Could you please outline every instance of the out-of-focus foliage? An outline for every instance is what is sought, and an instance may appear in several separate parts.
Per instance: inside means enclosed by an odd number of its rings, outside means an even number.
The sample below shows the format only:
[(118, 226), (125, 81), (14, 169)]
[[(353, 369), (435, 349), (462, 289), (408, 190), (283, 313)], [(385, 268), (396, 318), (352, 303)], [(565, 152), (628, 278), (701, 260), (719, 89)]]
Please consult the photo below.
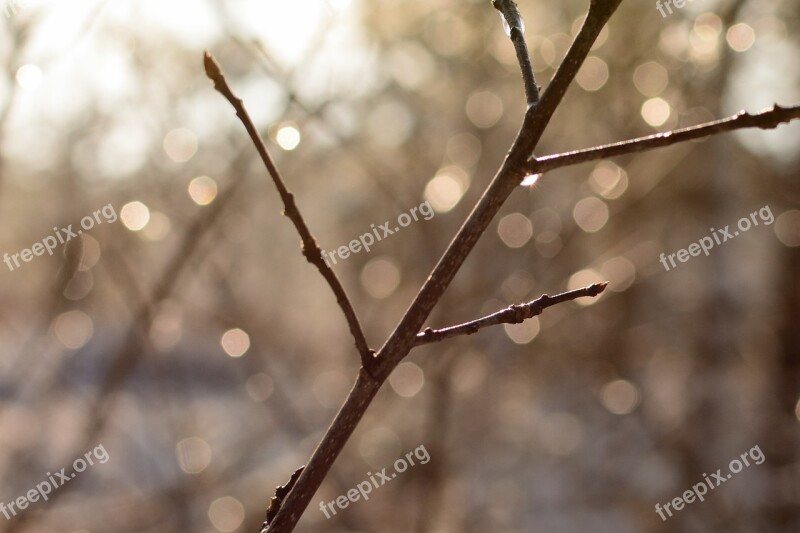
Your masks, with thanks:
[[(376, 349), (390, 332), (499, 165), (520, 123), (525, 103), (514, 52), (488, 0), (117, 1), (31, 2), (4, 21), (0, 57), (5, 67), (0, 90), (0, 252), (14, 254), (111, 203), (120, 218), (85, 232), (82, 265), (65, 290), (57, 284), (63, 249), (10, 270), (0, 264), (0, 501), (9, 502), (72, 461), (105, 372), (124, 345), (134, 318), (185, 243), (191, 223), (209, 216), (224, 189), (241, 180), (242, 187), (207, 231), (168, 296), (150, 307), (142, 360), (116, 389), (108, 426), (99, 439), (111, 459), (82, 473), (57, 501), (32, 504), (27, 531), (62, 532), (257, 531), (272, 489), (308, 458), (351, 386), (359, 361), (342, 316), (324, 281), (299, 253), (298, 239), (249, 140), (228, 104), (209, 86), (200, 63), (203, 49), (213, 50), (262, 131), (322, 248), (331, 251), (428, 200), (437, 213), (335, 265)], [(604, 279), (611, 285), (602, 297), (552, 308), (529, 322), (414, 350), (383, 389), (301, 521), (298, 531), (541, 532), (797, 531), (800, 524), (800, 341), (796, 325), (800, 304), (800, 125), (769, 132), (747, 132), (553, 172), (511, 196), (429, 320), (432, 327), (470, 320), (509, 305)], [(800, 102), (800, 12), (794, 0), (697, 0), (663, 18), (652, 3), (628, 0), (604, 31), (537, 150), (544, 155), (696, 124), (737, 111)], [(581, 23), (588, 1), (519, 1), (538, 80), (545, 88)], [(432, 457), (329, 520), (317, 509), (421, 444)], [(757, 444), (767, 457), (663, 523), (653, 508), (672, 499)], [(767, 205), (776, 218), (666, 272), (658, 260)]]

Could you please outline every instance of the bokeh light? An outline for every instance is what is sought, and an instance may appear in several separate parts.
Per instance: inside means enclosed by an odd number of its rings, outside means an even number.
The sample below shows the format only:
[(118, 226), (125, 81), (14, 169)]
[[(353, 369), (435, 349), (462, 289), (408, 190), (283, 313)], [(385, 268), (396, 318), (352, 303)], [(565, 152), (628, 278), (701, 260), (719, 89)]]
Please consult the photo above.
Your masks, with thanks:
[(535, 316), (517, 324), (505, 324), (503, 325), (506, 335), (516, 344), (527, 344), (534, 340), (541, 330), (539, 318)]
[(593, 196), (579, 200), (573, 209), (573, 217), (577, 225), (584, 231), (589, 233), (593, 233), (602, 229), (609, 220), (609, 211), (607, 205), (601, 200)]
[(211, 462), (212, 456), (212, 451), (210, 446), (204, 439), (197, 437), (192, 437), (181, 440), (177, 443), (175, 451), (178, 464), (182, 471), (188, 474), (198, 474), (205, 470)]
[(795, 247), (800, 246), (800, 210), (795, 209), (791, 209), (780, 214), (776, 219), (774, 227), (774, 231), (781, 243), (788, 247)]
[(443, 213), (452, 210), (460, 201), (467, 189), (469, 182), (465, 172), (457, 167), (451, 167), (442, 168), (428, 183), (425, 188), (424, 195), (425, 199), (437, 213)]
[(671, 108), (668, 102), (661, 98), (658, 97), (649, 99), (642, 105), (641, 114), (646, 123), (653, 127), (663, 126), (671, 116)]
[(476, 127), (484, 129), (490, 128), (496, 124), (503, 115), (504, 107), (502, 99), (492, 91), (478, 91), (471, 94), (468, 99), (466, 105), (466, 112), (469, 119)]
[(623, 415), (631, 413), (639, 403), (639, 392), (635, 385), (629, 381), (620, 379), (608, 383), (603, 387), (601, 395), (603, 404), (612, 414)]
[(245, 518), (245, 511), (244, 507), (240, 501), (230, 496), (226, 496), (215, 500), (210, 504), (208, 512), (208, 517), (212, 525), (219, 531), (223, 533), (230, 533), (237, 530), (241, 525)]
[(250, 337), (246, 332), (239, 328), (235, 328), (227, 331), (222, 335), (220, 343), (225, 353), (231, 357), (236, 358), (243, 356), (250, 349)]
[(165, 136), (163, 142), (163, 148), (168, 157), (175, 162), (182, 163), (188, 161), (196, 154), (198, 147), (198, 140), (196, 134), (191, 130), (187, 128), (177, 128), (168, 132)]
[(390, 385), (394, 392), (400, 396), (406, 398), (410, 398), (416, 396), (422, 389), (425, 382), (424, 372), (419, 366), (412, 362), (401, 362), (392, 373), (389, 378)]
[[(584, 269), (573, 274), (569, 279), (567, 285), (567, 290), (575, 290), (606, 281), (600, 273), (592, 269)], [(608, 292), (604, 292), (599, 295), (594, 297), (585, 297), (574, 300), (575, 303), (582, 306), (589, 306), (599, 302)]]
[(512, 213), (501, 218), (498, 224), (497, 229), (498, 234), (503, 243), (510, 248), (520, 248), (526, 244), (531, 238), (533, 234), (533, 227), (531, 221), (524, 215), (520, 213)]
[(387, 257), (381, 257), (369, 261), (363, 268), (361, 274), (361, 283), (366, 292), (372, 297), (376, 299), (383, 299), (392, 295), (399, 286), (401, 279), (401, 273), (399, 268), (395, 261)]
[(76, 350), (81, 348), (86, 345), (93, 335), (94, 328), (92, 319), (86, 314), (79, 310), (71, 310), (61, 314), (55, 319), (53, 331), (60, 344), (66, 348), (72, 350)]
[(666, 88), (669, 81), (669, 77), (667, 69), (659, 63), (652, 61), (648, 61), (638, 66), (634, 71), (633, 77), (634, 85), (641, 94), (648, 97), (652, 97), (659, 96)]
[(729, 46), (736, 52), (744, 52), (750, 49), (755, 42), (755, 32), (751, 26), (745, 23), (737, 23), (730, 27), (727, 32), (726, 37)]
[(200, 176), (191, 180), (188, 186), (188, 194), (195, 203), (202, 206), (209, 205), (217, 196), (218, 190), (216, 181), (207, 176)]
[(609, 68), (607, 63), (601, 58), (594, 56), (588, 56), (576, 76), (576, 80), (580, 87), (587, 91), (593, 92), (599, 90), (605, 85), (609, 78)]
[(283, 149), (287, 151), (295, 150), (299, 145), (301, 141), (301, 135), (300, 131), (296, 125), (292, 123), (286, 123), (279, 126), (276, 131), (275, 138), (278, 145)]
[(149, 223), (150, 217), (150, 210), (145, 204), (139, 201), (135, 201), (123, 205), (120, 211), (119, 217), (125, 227), (131, 231), (140, 231)]
[(42, 82), (43, 76), (41, 69), (37, 66), (33, 64), (27, 64), (22, 66), (17, 70), (16, 77), (18, 83), (24, 90), (31, 91), (38, 89)]

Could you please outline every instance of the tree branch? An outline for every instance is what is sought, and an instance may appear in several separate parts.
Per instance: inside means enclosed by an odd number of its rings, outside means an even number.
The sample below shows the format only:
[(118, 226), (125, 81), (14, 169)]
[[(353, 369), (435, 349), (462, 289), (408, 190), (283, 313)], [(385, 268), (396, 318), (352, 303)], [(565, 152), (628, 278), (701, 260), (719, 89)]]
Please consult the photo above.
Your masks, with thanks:
[(283, 214), (293, 222), (302, 240), (302, 252), (308, 262), (315, 266), (330, 286), (345, 317), (361, 358), (362, 365), (370, 376), (375, 365), (374, 353), (369, 347), (354, 309), (342, 285), (331, 267), (325, 263), (319, 246), (307, 226), (296, 204), (294, 196), (287, 188), (263, 141), (242, 102), (231, 90), (223, 74), (220, 66), (210, 53), (206, 52), (204, 56), (204, 64), (207, 76), (214, 83), (214, 88), (224, 96), (234, 108), (237, 115), (245, 127), (269, 173), (285, 206)]
[(471, 335), (486, 327), (502, 324), (517, 324), (542, 313), (544, 309), (567, 301), (571, 301), (581, 297), (595, 297), (603, 292), (607, 286), (606, 282), (591, 285), (583, 288), (565, 292), (552, 297), (545, 294), (535, 300), (523, 304), (513, 305), (485, 317), (469, 322), (436, 330), (427, 328), (416, 336), (416, 346), (437, 342), (457, 336)]
[(590, 148), (530, 159), (529, 173), (538, 174), (554, 169), (615, 156), (650, 150), (712, 135), (747, 128), (773, 129), (782, 124), (800, 118), (800, 106), (781, 107), (776, 104), (772, 109), (753, 114), (742, 111), (735, 115), (703, 124), (648, 136)]
[(493, 5), (500, 13), (503, 18), (506, 31), (514, 46), (521, 71), (528, 105), (531, 106), (536, 105), (540, 99), (540, 88), (536, 82), (530, 57), (524, 35), (525, 29), (524, 21), (519, 11), (517, 4), (512, 0), (493, 0)]
[(416, 343), (416, 335), (486, 228), (509, 196), (528, 173), (528, 160), (565, 93), (584, 61), (601, 30), (622, 0), (591, 0), (588, 15), (573, 44), (538, 104), (528, 107), (523, 123), (510, 151), (496, 175), (414, 299), (398, 325), (378, 353), (374, 382), (365, 382), (361, 374), (335, 419), (310, 459), (307, 466), (268, 529), (269, 533), (288, 533), (292, 530), (354, 430), (383, 382)]

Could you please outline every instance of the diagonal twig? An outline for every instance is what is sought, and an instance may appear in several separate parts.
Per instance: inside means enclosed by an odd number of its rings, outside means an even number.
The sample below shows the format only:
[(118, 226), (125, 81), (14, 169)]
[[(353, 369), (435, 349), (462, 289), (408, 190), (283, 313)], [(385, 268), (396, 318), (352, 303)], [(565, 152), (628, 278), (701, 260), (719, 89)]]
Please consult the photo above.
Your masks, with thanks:
[(513, 43), (522, 74), (528, 106), (536, 105), (540, 99), (540, 89), (536, 82), (531, 60), (524, 36), (525, 28), (524, 21), (519, 11), (517, 4), (512, 0), (493, 0), (493, 7), (499, 11), (505, 22), (508, 34)]
[(262, 139), (243, 104), (242, 100), (232, 92), (223, 74), (220, 66), (210, 53), (206, 52), (204, 56), (204, 64), (207, 75), (213, 83), (215, 89), (225, 97), (234, 108), (237, 115), (245, 127), (270, 175), (284, 204), (284, 214), (292, 221), (302, 240), (302, 252), (308, 262), (315, 266), (330, 286), (345, 317), (361, 358), (362, 365), (370, 376), (374, 365), (374, 352), (370, 350), (361, 326), (354, 309), (342, 285), (333, 270), (325, 262), (320, 248), (307, 226), (296, 204), (294, 196), (287, 188)]
[(783, 123), (787, 123), (800, 118), (800, 106), (782, 107), (776, 104), (770, 109), (754, 114), (742, 111), (732, 116), (699, 125), (595, 147), (530, 159), (529, 171), (532, 175), (559, 168), (620, 155), (650, 150), (712, 135), (747, 128), (773, 129)]
[(473, 334), (484, 328), (501, 324), (516, 324), (540, 314), (547, 308), (564, 302), (574, 300), (581, 297), (595, 297), (602, 293), (607, 286), (607, 282), (602, 282), (578, 289), (569, 291), (553, 296), (544, 295), (534, 300), (524, 304), (513, 305), (484, 317), (473, 321), (440, 329), (427, 328), (416, 336), (416, 346), (437, 342), (454, 337)]

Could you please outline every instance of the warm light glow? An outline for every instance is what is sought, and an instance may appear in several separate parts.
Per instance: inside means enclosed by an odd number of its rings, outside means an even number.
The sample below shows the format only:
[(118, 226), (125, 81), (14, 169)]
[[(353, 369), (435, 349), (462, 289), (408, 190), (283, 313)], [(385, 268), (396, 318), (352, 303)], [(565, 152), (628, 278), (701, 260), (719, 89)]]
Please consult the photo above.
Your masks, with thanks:
[(671, 107), (663, 98), (653, 98), (646, 101), (641, 108), (641, 114), (643, 118), (650, 126), (655, 127), (663, 125), (669, 118), (671, 114)]
[(507, 336), (516, 344), (526, 344), (531, 342), (540, 333), (540, 323), (538, 317), (533, 317), (517, 324), (504, 324), (504, 330)]
[(601, 89), (605, 84), (609, 78), (609, 69), (607, 63), (598, 57), (594, 56), (588, 56), (576, 76), (576, 81), (584, 90), (592, 92)]
[(208, 443), (204, 440), (198, 437), (190, 437), (177, 443), (175, 451), (177, 460), (181, 470), (188, 474), (198, 474), (207, 468), (211, 461), (212, 455), (212, 450)]
[[(600, 282), (607, 281), (597, 271), (590, 269), (584, 269), (572, 275), (569, 279), (567, 286), (567, 290), (575, 290)], [(592, 305), (600, 301), (608, 292), (604, 292), (597, 296), (593, 297), (585, 297), (574, 300), (575, 303), (582, 306), (587, 306)]]
[(147, 225), (150, 219), (150, 212), (148, 207), (143, 203), (139, 201), (135, 201), (126, 204), (121, 208), (119, 217), (125, 227), (131, 231), (140, 231)]
[(628, 414), (634, 410), (638, 404), (639, 400), (639, 394), (638, 390), (631, 382), (624, 380), (615, 380), (605, 385), (602, 390), (602, 401), (605, 407), (613, 414), (622, 415)]
[(287, 123), (279, 126), (276, 131), (275, 138), (278, 145), (283, 149), (287, 151), (291, 151), (297, 148), (301, 141), (301, 133), (295, 124), (291, 123)]
[(159, 212), (151, 212), (149, 221), (142, 231), (142, 236), (149, 241), (159, 241), (165, 239), (171, 230), (171, 223), (169, 217), (163, 213)]
[(774, 227), (774, 231), (781, 243), (788, 247), (795, 247), (800, 246), (800, 210), (792, 209), (780, 214), (777, 218)]
[(503, 114), (504, 109), (502, 100), (495, 93), (488, 91), (478, 91), (471, 94), (466, 103), (466, 113), (470, 121), (476, 126), (484, 129), (492, 127), (499, 121)]
[(601, 199), (591, 196), (578, 201), (573, 210), (573, 217), (578, 226), (584, 231), (590, 233), (596, 232), (603, 228), (609, 219), (609, 211), (607, 206)]
[(207, 176), (200, 176), (195, 178), (188, 184), (188, 191), (189, 195), (196, 204), (203, 206), (210, 204), (216, 198), (218, 191), (217, 183), (211, 178)]
[(520, 213), (512, 213), (501, 218), (498, 224), (497, 231), (500, 238), (507, 247), (514, 248), (519, 248), (525, 245), (529, 241), (533, 234), (533, 227), (531, 221), (525, 216)]
[(178, 128), (168, 132), (164, 138), (163, 144), (163, 148), (168, 157), (175, 162), (185, 162), (191, 159), (197, 151), (198, 145), (197, 137), (194, 132), (186, 128)]
[(477, 164), (480, 159), (482, 151), (482, 143), (476, 136), (470, 133), (461, 133), (455, 135), (449, 139), (446, 145), (446, 153), (449, 159), (454, 163), (465, 168), (470, 168)]
[(524, 186), (532, 186), (541, 178), (542, 174), (532, 174), (527, 176), (522, 180), (521, 185)]
[(387, 258), (379, 258), (369, 261), (363, 268), (361, 274), (361, 283), (367, 293), (372, 297), (376, 299), (382, 299), (391, 296), (399, 286), (401, 279), (401, 273), (399, 268), (394, 261)]
[(80, 310), (72, 310), (64, 313), (58, 316), (55, 321), (53, 330), (58, 341), (67, 349), (76, 350), (82, 348), (91, 338), (93, 334), (93, 322), (91, 318)]
[(631, 286), (635, 279), (636, 275), (636, 269), (634, 264), (629, 260), (622, 256), (618, 256), (604, 262), (600, 269), (602, 275), (609, 283), (609, 290), (616, 292), (622, 292)]
[(425, 382), (424, 372), (419, 366), (411, 362), (404, 362), (399, 364), (391, 374), (389, 379), (391, 388), (400, 396), (406, 398), (410, 398), (416, 396), (421, 390)]
[(659, 95), (667, 88), (669, 77), (667, 69), (660, 64), (654, 61), (649, 61), (638, 66), (635, 70), (633, 76), (634, 85), (643, 96), (654, 97)]
[(41, 84), (43, 77), (42, 72), (38, 66), (31, 64), (25, 64), (17, 70), (16, 77), (18, 83), (23, 89), (31, 91), (38, 89)]
[(439, 171), (435, 177), (430, 180), (426, 186), (424, 193), (425, 198), (437, 213), (447, 212), (454, 208), (459, 202), (466, 191), (468, 185), (468, 181), (462, 171), (458, 172), (455, 168), (449, 167)]
[(728, 29), (726, 37), (728, 44), (735, 52), (744, 52), (751, 48), (755, 41), (755, 32), (752, 27), (745, 23), (737, 23)]
[(221, 338), (221, 345), (224, 351), (231, 357), (237, 358), (245, 354), (250, 349), (250, 339), (248, 334), (244, 331), (238, 328), (237, 328), (226, 331)]
[(610, 161), (601, 161), (595, 167), (589, 177), (589, 185), (593, 191), (605, 198), (610, 199), (615, 199), (620, 197), (628, 188), (628, 181), (627, 172), (622, 168)]
[(243, 522), (245, 517), (245, 512), (244, 507), (237, 499), (227, 496), (215, 500), (209, 505), (208, 516), (210, 521), (217, 530), (223, 533), (229, 533), (237, 530)]

